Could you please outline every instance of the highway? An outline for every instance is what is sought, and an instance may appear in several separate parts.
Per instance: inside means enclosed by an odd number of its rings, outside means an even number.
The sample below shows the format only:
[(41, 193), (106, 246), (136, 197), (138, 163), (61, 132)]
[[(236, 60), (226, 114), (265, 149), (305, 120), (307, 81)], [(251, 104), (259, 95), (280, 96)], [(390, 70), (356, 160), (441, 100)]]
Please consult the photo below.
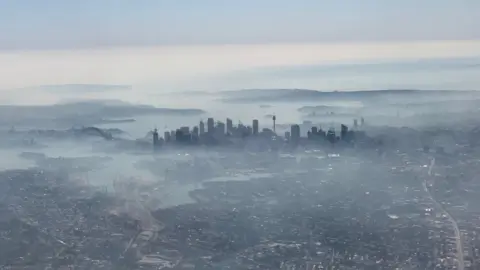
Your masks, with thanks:
[(135, 190), (129, 195), (132, 196), (126, 203), (126, 209), (136, 209), (135, 214), (140, 214), (139, 221), (140, 219), (141, 230), (128, 243), (126, 248), (123, 253), (124, 254), (136, 243), (136, 253), (138, 258), (142, 258), (146, 255), (141, 253), (142, 248), (146, 246), (150, 242), (154, 242), (158, 237), (158, 233), (164, 229), (165, 225), (156, 219), (152, 216), (150, 210), (139, 200), (139, 196)]
[[(438, 209), (447, 217), (452, 224), (454, 228), (454, 232), (456, 241), (457, 261), (457, 269), (462, 270), (465, 268), (464, 261), (463, 246), (461, 234), (457, 223), (453, 217), (450, 214), (432, 195), (428, 187), (427, 182), (427, 177), (423, 182), (423, 187), (425, 191)], [(433, 169), (435, 165), (435, 158), (433, 158), (430, 163), (428, 170), (428, 176), (433, 179), (432, 174)]]

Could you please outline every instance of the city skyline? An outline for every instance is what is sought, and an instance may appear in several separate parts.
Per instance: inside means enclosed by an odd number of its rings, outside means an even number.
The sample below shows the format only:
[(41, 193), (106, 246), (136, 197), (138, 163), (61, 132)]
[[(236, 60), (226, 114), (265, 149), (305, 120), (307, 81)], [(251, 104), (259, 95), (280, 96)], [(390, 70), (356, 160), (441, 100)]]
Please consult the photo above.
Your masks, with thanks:
[[(271, 120), (271, 126), (267, 125), (260, 126), (259, 120), (255, 118), (251, 120), (251, 125), (240, 122), (236, 125), (233, 124), (233, 120), (229, 117), (226, 118), (226, 122), (210, 117), (207, 118), (207, 127), (205, 130), (205, 122), (201, 119), (197, 125), (192, 126), (179, 124), (178, 128), (170, 129), (165, 127), (163, 138), (156, 127), (151, 131), (153, 150), (157, 151), (161, 149), (162, 145), (167, 145), (173, 143), (180, 145), (235, 146), (241, 146), (246, 147), (245, 142), (252, 139), (262, 142), (262, 147), (274, 149), (283, 144), (283, 146), (289, 145), (295, 147), (302, 144), (309, 143), (329, 142), (333, 145), (339, 142), (350, 144), (355, 143), (355, 134), (360, 135), (361, 140), (365, 139), (365, 132), (358, 127), (364, 127), (365, 122), (362, 116), (360, 120), (360, 126), (358, 124), (358, 119), (353, 119), (353, 129), (342, 123), (330, 123), (328, 128), (319, 123), (314, 123), (311, 121), (304, 121), (300, 124), (294, 123), (289, 125), (289, 129), (284, 127), (284, 132), (283, 136), (276, 132), (276, 115), (272, 115)], [(340, 133), (335, 132), (335, 124), (340, 126)], [(306, 130), (300, 131), (306, 127)]]

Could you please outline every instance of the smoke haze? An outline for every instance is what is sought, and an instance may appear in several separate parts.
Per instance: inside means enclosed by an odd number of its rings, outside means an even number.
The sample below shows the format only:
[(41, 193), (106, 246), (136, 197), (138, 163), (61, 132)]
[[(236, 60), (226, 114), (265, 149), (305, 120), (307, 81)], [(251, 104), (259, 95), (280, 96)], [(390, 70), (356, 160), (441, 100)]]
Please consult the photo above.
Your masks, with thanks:
[[(28, 264), (43, 269), (55, 266), (75, 265), (83, 269), (137, 269), (139, 265), (174, 266), (178, 269), (224, 269), (283, 269), (350, 266), (354, 269), (367, 269), (376, 263), (382, 269), (465, 269), (480, 262), (476, 252), (479, 246), (474, 219), (478, 214), (478, 163), (480, 91), (478, 41), (398, 44), (327, 45), (247, 45), (70, 51), (3, 52), (0, 56), (1, 87), (0, 126), (0, 151), (2, 228), (21, 228), (12, 236), (0, 238), (0, 248), (13, 247), (0, 260), (0, 264), (23, 267)], [(201, 121), (221, 131), (207, 131), (196, 137), (194, 129)], [(30, 237), (30, 247), (21, 243), (22, 237)]]

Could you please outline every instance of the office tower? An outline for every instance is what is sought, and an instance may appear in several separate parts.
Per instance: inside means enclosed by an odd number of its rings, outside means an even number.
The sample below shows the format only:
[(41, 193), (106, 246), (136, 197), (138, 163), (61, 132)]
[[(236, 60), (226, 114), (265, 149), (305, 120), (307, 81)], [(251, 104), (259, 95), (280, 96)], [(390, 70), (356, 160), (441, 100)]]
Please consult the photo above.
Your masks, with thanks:
[(342, 140), (345, 140), (347, 136), (348, 131), (348, 127), (346, 125), (342, 124), (341, 127), (341, 136)]
[(179, 129), (178, 128), (175, 132), (175, 141), (180, 142), (184, 141), (183, 140), (183, 132)]
[(329, 129), (326, 135), (328, 141), (333, 144), (334, 142), (335, 144), (336, 138), (336, 134), (334, 129), (332, 128), (330, 129)]
[(207, 132), (210, 134), (214, 134), (214, 129), (215, 131), (214, 124), (214, 119), (212, 118), (208, 118), (207, 121)]
[(199, 131), (200, 135), (204, 134), (205, 132), (205, 125), (203, 121), (200, 121), (199, 126)]
[(153, 132), (153, 143), (154, 149), (158, 149), (159, 145), (159, 139), (158, 130), (155, 128)]
[(300, 126), (297, 124), (295, 124), (291, 126), (291, 130), (290, 134), (291, 138), (291, 141), (296, 143), (297, 142), (299, 141), (300, 137)]
[(252, 127), (248, 126), (246, 129), (246, 134), (247, 136), (252, 135), (253, 132)]
[(231, 119), (227, 118), (226, 121), (226, 129), (227, 133), (233, 133), (233, 121)]
[(189, 127), (188, 126), (184, 126), (180, 128), (180, 129), (184, 135), (186, 135), (190, 133)]
[(225, 134), (225, 124), (222, 122), (217, 122), (216, 130), (216, 134), (219, 136), (224, 136)]
[(254, 119), (252, 125), (253, 131), (253, 135), (258, 135), (259, 129), (259, 121), (256, 119)]
[(361, 126), (364, 126), (365, 122), (363, 117), (361, 117)]
[(239, 122), (240, 123), (236, 126), (235, 130), (237, 131), (235, 132), (237, 136), (240, 135), (240, 137), (244, 135), (242, 134), (246, 134), (246, 128), (243, 124)]
[(200, 138), (199, 130), (198, 126), (194, 126), (191, 132), (190, 137), (190, 141), (195, 144), (197, 144), (199, 142)]
[(196, 126), (195, 126), (192, 131), (192, 135), (196, 136), (197, 138), (199, 135), (199, 128)]
[(358, 126), (358, 120), (356, 119), (354, 119), (354, 128), (357, 128)]
[(326, 133), (325, 131), (320, 128), (317, 133), (317, 134), (320, 138), (325, 139)]
[(169, 131), (165, 131), (164, 134), (164, 138), (165, 142), (169, 142), (170, 140), (170, 132)]

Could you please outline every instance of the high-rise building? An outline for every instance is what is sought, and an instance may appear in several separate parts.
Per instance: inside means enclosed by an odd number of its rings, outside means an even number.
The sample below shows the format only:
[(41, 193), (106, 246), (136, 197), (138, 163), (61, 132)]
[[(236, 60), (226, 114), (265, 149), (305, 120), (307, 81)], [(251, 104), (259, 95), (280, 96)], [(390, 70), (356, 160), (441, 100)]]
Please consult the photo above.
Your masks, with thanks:
[(237, 135), (240, 135), (241, 136), (246, 133), (246, 128), (247, 130), (246, 126), (244, 126), (240, 121), (239, 123), (236, 127), (235, 130), (236, 128)]
[(253, 135), (258, 135), (259, 129), (259, 121), (256, 119), (254, 119), (252, 123), (253, 133)]
[(285, 134), (285, 138), (286, 140), (290, 140), (290, 132), (286, 131)]
[(290, 137), (291, 135), (291, 141), (297, 143), (300, 139), (300, 126), (297, 124), (295, 124), (291, 126)]
[(326, 135), (328, 141), (333, 144), (334, 142), (335, 144), (336, 138), (336, 134), (334, 129), (332, 128), (330, 129), (329, 129)]
[(216, 132), (217, 136), (224, 136), (225, 134), (225, 124), (222, 122), (217, 122), (216, 128)]
[(253, 131), (252, 127), (250, 126), (249, 125), (246, 129), (246, 134), (247, 136), (252, 135)]
[(154, 149), (158, 149), (160, 143), (159, 141), (159, 137), (158, 130), (155, 128), (153, 132), (153, 143)]
[(199, 135), (199, 129), (196, 125), (192, 130), (192, 135), (198, 137)]
[(361, 117), (361, 126), (364, 126), (365, 122), (363, 117)]
[(184, 126), (180, 128), (180, 129), (184, 135), (186, 135), (190, 133), (189, 127), (188, 126)]
[(171, 137), (170, 136), (170, 132), (169, 131), (165, 131), (164, 134), (164, 138), (165, 142), (169, 142)]
[(207, 121), (207, 132), (210, 134), (214, 134), (215, 127), (214, 126), (214, 119), (212, 118), (208, 118)]
[(190, 135), (190, 139), (192, 143), (196, 144), (198, 143), (200, 139), (199, 130), (198, 126), (194, 126), (192, 130)]
[(204, 134), (205, 132), (205, 125), (203, 121), (200, 121), (199, 126), (199, 131), (200, 135)]
[(182, 142), (184, 137), (183, 134), (183, 132), (179, 129), (178, 128), (175, 132), (175, 141), (180, 142)]
[(342, 124), (341, 127), (341, 136), (342, 140), (345, 140), (347, 136), (348, 131), (348, 127), (346, 125)]
[(226, 129), (227, 133), (233, 133), (233, 121), (231, 119), (227, 118), (226, 121)]
[(358, 126), (358, 120), (356, 119), (354, 119), (353, 125), (354, 123), (354, 128), (357, 128)]
[(320, 138), (325, 139), (326, 133), (325, 131), (320, 128), (317, 133), (317, 136)]
[(313, 135), (317, 135), (318, 133), (318, 128), (315, 126), (311, 128), (311, 132)]

